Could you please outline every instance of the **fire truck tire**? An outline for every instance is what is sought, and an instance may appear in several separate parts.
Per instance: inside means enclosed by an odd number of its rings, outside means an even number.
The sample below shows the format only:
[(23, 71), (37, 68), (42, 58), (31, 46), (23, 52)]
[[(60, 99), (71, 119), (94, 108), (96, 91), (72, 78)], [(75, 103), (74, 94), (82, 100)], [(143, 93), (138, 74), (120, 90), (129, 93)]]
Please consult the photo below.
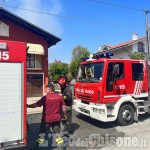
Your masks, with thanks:
[(122, 106), (119, 111), (117, 120), (118, 124), (122, 126), (126, 126), (132, 124), (134, 121), (134, 110), (132, 106), (128, 104), (126, 104)]

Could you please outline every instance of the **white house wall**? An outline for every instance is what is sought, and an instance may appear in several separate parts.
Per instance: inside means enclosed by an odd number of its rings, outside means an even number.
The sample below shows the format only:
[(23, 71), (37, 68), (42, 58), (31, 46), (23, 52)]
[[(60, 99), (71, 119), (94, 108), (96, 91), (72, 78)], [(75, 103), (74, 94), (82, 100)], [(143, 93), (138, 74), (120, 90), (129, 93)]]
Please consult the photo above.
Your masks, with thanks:
[[(138, 43), (141, 42), (145, 45), (145, 52), (147, 52), (146, 47), (146, 38), (141, 38), (139, 39), (138, 39), (134, 41), (134, 40), (127, 42), (122, 43), (117, 45), (111, 46), (113, 47), (112, 49), (110, 45), (110, 47), (106, 45), (105, 45), (101, 47), (100, 46), (99, 53), (101, 53), (111, 52), (115, 55), (111, 58), (130, 58), (129, 55), (131, 53), (139, 52), (138, 51)], [(150, 42), (149, 43), (150, 45)]]
[[(112, 51), (114, 55), (113, 58), (129, 58), (128, 54), (129, 56), (129, 52), (130, 53), (138, 52), (138, 43), (139, 42), (135, 43), (129, 46), (127, 46), (124, 48), (122, 48), (115, 50)], [(146, 41), (144, 40), (140, 41), (138, 41), (144, 43), (146, 46)], [(146, 47), (145, 48), (146, 50)]]
[(116, 50), (112, 51), (114, 55), (113, 58), (129, 58), (128, 54), (129, 56), (129, 53), (133, 53), (133, 51), (132, 46), (128, 46), (130, 47), (123, 48)]

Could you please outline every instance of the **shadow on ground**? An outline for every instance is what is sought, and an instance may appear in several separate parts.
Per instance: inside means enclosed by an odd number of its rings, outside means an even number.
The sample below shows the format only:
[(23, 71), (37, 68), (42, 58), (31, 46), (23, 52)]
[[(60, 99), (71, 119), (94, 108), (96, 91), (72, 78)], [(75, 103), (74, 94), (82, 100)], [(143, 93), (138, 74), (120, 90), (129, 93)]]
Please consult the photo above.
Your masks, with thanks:
[[(93, 126), (105, 129), (110, 128), (114, 128), (118, 126), (119, 126), (116, 121), (110, 122), (102, 122), (95, 119), (93, 119), (87, 116), (81, 114), (77, 114), (76, 116), (77, 118), (82, 120), (88, 123), (89, 124), (93, 125)], [(147, 114), (143, 114), (139, 115), (139, 120), (137, 121), (141, 122), (144, 122), (145, 120), (150, 119), (150, 113), (145, 113)]]
[(95, 119), (93, 119), (87, 116), (81, 114), (77, 114), (76, 116), (77, 118), (82, 120), (88, 123), (89, 124), (90, 124), (99, 128), (104, 128), (104, 129), (117, 127), (118, 125), (115, 121), (113, 122), (102, 122)]
[(150, 113), (145, 113), (147, 114), (143, 114), (139, 115), (139, 122), (143, 122), (148, 119), (150, 119)]

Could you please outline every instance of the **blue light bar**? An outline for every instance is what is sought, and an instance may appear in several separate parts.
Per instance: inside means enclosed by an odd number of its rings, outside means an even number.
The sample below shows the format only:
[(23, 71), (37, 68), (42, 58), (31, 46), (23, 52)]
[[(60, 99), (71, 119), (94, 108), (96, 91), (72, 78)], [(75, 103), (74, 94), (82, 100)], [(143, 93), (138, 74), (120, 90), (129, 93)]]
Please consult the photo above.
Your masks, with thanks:
[[(108, 58), (110, 58), (110, 56), (113, 56), (113, 53), (109, 52), (106, 53), (101, 54), (97, 54), (92, 57), (92, 59)], [(88, 59), (90, 58), (88, 57), (84, 57), (83, 59), (82, 57), (82, 62), (87, 60)]]
[(107, 53), (106, 54), (107, 57), (113, 56), (113, 53), (109, 52)]
[(110, 58), (110, 56), (113, 56), (113, 53), (109, 52), (101, 54), (98, 54), (92, 57), (95, 59), (98, 59), (106, 57), (106, 58)]
[(83, 59), (82, 57), (82, 62), (87, 60), (88, 59), (90, 58), (88, 57), (84, 57)]

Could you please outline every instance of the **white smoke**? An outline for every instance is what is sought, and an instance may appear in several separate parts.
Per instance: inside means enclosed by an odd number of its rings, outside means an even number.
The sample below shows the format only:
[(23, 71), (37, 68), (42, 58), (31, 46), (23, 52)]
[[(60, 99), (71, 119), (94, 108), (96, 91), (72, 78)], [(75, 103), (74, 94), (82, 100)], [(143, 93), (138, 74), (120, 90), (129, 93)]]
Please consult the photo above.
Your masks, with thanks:
[[(44, 12), (52, 14), (60, 14), (62, 10), (61, 4), (60, 4), (59, 0), (19, 0), (18, 6), (17, 7), (23, 8), (28, 10), (17, 9), (16, 11), (16, 15), (17, 15), (22, 18), (23, 18), (33, 24), (53, 34), (57, 36), (61, 36), (63, 29), (59, 21), (59, 18), (55, 16), (51, 15), (44, 14), (41, 12)], [(31, 12), (33, 11), (27, 11), (29, 10), (34, 10), (38, 12), (40, 13)]]

